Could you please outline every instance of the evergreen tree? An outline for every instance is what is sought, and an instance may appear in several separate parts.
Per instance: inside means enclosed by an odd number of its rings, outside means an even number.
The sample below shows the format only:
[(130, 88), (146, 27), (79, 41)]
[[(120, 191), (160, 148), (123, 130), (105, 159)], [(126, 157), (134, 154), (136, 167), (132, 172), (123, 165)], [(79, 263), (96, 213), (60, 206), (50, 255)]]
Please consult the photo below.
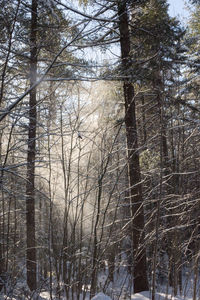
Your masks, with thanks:
[[(133, 84), (130, 79), (124, 79), (124, 85), (125, 117), (126, 133), (127, 141), (128, 163), (129, 188), (132, 222), (131, 233), (133, 245), (134, 274), (134, 292), (137, 293), (148, 289), (148, 284), (146, 260), (146, 250), (142, 244), (144, 240), (144, 212), (142, 195), (142, 191), (140, 170), (137, 135), (136, 118), (135, 96)], [(121, 1), (118, 5), (119, 26), (120, 38), (121, 53), (123, 74), (129, 72), (130, 66), (130, 53), (131, 49), (130, 40), (129, 24), (126, 1)]]

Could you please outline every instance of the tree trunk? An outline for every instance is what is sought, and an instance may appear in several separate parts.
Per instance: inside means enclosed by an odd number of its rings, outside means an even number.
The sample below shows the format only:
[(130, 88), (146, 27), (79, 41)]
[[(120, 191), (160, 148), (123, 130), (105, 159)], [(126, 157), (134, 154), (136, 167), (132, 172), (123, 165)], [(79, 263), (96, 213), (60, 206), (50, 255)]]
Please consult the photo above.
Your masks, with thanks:
[(123, 89), (124, 87), (125, 109), (125, 120), (127, 143), (128, 166), (129, 186), (129, 191), (132, 215), (132, 226), (131, 230), (133, 245), (134, 271), (134, 291), (135, 293), (148, 290), (147, 268), (146, 263), (146, 250), (143, 244), (144, 240), (144, 214), (143, 207), (142, 190), (140, 174), (139, 156), (137, 138), (136, 115), (135, 108), (134, 89), (133, 84), (130, 79), (126, 78), (129, 72), (131, 64), (130, 57), (130, 39), (126, 1), (119, 1), (118, 6), (119, 23), (121, 54), (123, 71), (123, 75), (125, 75)]
[[(35, 227), (35, 164), (36, 128), (36, 119), (37, 115), (36, 108), (36, 88), (34, 88), (30, 91), (29, 106), (29, 120), (28, 143), (27, 166), (26, 204), (26, 209), (27, 243), (26, 257), (27, 277), (27, 283), (31, 291), (36, 290), (36, 283), (37, 279), (36, 274), (37, 265), (36, 258), (36, 250)], [(37, 0), (32, 0), (31, 19), (30, 45), (30, 86), (33, 86), (36, 81), (37, 67), (37, 47), (36, 43), (37, 25)]]

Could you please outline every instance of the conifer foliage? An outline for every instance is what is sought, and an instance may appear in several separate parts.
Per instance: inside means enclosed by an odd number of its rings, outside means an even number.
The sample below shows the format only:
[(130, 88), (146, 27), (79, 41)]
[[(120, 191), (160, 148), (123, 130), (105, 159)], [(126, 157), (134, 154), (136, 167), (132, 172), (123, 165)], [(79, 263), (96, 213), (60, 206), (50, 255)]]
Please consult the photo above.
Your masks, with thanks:
[(100, 1), (28, 0), (0, 0), (0, 212), (0, 298), (27, 299), (91, 299), (96, 295), (106, 294), (113, 299), (131, 299), (133, 293), (150, 291), (151, 300), (156, 300), (156, 293), (161, 290), (174, 296), (192, 297), (197, 300), (199, 291), (200, 178), (199, 101), (199, 34), (199, 1), (190, 1), (191, 13), (187, 28), (183, 28), (178, 20), (169, 16), (167, 2), (163, 0), (104, 0)]

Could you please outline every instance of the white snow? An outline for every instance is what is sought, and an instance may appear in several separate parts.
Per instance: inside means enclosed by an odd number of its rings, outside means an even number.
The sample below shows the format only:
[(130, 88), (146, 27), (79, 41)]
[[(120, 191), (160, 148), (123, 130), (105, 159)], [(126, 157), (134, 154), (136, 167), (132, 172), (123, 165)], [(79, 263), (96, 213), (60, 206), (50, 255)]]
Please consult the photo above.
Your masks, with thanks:
[[(185, 297), (177, 296), (175, 297), (170, 294), (166, 295), (165, 293), (157, 292), (156, 291), (155, 299), (158, 300), (168, 300), (166, 299), (175, 300), (183, 300), (184, 298)], [(150, 300), (152, 296), (150, 292), (149, 291), (145, 291), (143, 292), (134, 294), (131, 296), (131, 300)], [(187, 298), (187, 300), (191, 300), (193, 299)]]
[(90, 300), (113, 300), (108, 296), (107, 296), (103, 293), (99, 292), (101, 293), (99, 293)]

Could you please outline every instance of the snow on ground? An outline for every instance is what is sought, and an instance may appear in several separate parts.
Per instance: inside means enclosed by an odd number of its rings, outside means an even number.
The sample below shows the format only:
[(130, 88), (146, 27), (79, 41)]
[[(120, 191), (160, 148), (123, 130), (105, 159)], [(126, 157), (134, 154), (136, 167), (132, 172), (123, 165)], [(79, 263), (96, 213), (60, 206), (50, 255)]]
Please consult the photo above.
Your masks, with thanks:
[[(134, 294), (131, 296), (131, 300), (150, 300), (151, 298), (151, 293), (149, 291), (145, 291), (143, 292)], [(166, 294), (162, 293), (156, 293), (156, 300), (164, 300), (168, 299), (173, 300), (182, 300), (185, 298), (180, 296), (174, 297), (171, 295), (166, 296)], [(110, 297), (102, 293), (98, 293), (96, 296), (91, 299), (92, 300), (113, 300)], [(128, 300), (128, 299), (121, 297), (119, 298), (121, 299)], [(187, 300), (192, 300), (188, 298), (187, 298)]]
[[(192, 298), (186, 298), (179, 296), (177, 296), (175, 297), (170, 294), (169, 293), (167, 297), (165, 293), (158, 293), (157, 291), (156, 296), (156, 300), (167, 300), (165, 299), (174, 300), (192, 300)], [(151, 293), (148, 291), (144, 291), (144, 292), (133, 294), (131, 296), (131, 300), (150, 300), (151, 298)], [(113, 299), (101, 292), (100, 292), (91, 299), (92, 300), (113, 300)], [(50, 298), (49, 294), (48, 292), (44, 292), (40, 294), (40, 295), (41, 298), (38, 299), (42, 300), (49, 300)], [(122, 296), (118, 299), (121, 300), (129, 300), (127, 299)], [(86, 299), (89, 300), (89, 298)]]
[[(151, 293), (148, 291), (144, 291), (144, 292), (133, 294), (132, 293), (131, 298), (124, 297), (122, 294), (118, 299), (121, 300), (151, 300)], [(166, 295), (165, 293), (161, 293), (157, 292), (156, 295), (156, 300), (192, 300), (192, 296), (191, 298), (182, 296), (177, 296), (175, 297), (170, 294)], [(91, 299), (92, 300), (113, 300), (113, 299), (101, 292), (100, 292)], [(50, 296), (49, 292), (45, 291), (47, 292), (42, 292), (39, 297), (36, 297), (37, 300), (50, 300)], [(1, 298), (1, 296), (0, 295), (0, 299), (13, 300), (19, 300), (19, 299), (14, 297), (14, 298), (7, 297)], [(89, 300), (89, 294), (86, 298), (86, 300)], [(20, 299), (29, 299), (27, 298), (21, 298), (20, 296)], [(52, 297), (54, 298), (52, 299), (58, 299), (56, 298)], [(62, 300), (66, 300), (68, 299), (64, 299)]]
[(99, 293), (90, 300), (113, 300), (108, 296), (106, 296), (106, 295), (102, 293)]
[[(166, 299), (173, 300), (192, 300), (192, 298), (184, 298), (184, 296), (180, 297), (182, 296), (177, 296), (175, 297), (170, 294), (166, 295), (166, 293), (163, 293), (157, 292), (155, 296), (156, 300), (168, 300)], [(145, 291), (143, 292), (134, 294), (131, 296), (131, 300), (150, 300), (152, 296), (150, 292), (149, 291)]]

